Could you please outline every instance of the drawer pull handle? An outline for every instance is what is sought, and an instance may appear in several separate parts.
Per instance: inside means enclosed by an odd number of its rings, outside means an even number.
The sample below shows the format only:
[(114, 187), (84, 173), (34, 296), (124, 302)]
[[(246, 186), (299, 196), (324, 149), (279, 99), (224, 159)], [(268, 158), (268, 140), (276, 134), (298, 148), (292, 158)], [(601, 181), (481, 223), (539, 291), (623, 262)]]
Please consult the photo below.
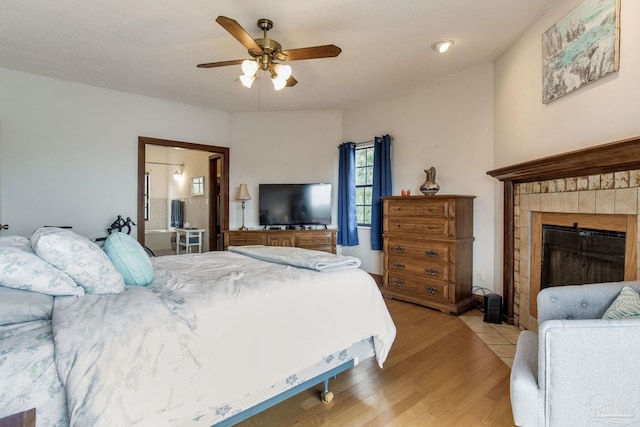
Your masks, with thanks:
[(429, 230), (433, 230), (436, 228), (433, 226), (429, 225), (428, 228)]
[(405, 253), (406, 251), (407, 250), (403, 247), (397, 246), (392, 249), (393, 252), (398, 253)]
[(431, 207), (429, 207), (428, 210), (430, 212), (435, 212), (436, 210), (435, 208)]
[(402, 270), (405, 269), (405, 265), (401, 263), (397, 263), (397, 262), (393, 264), (393, 268)]
[(430, 250), (429, 251), (425, 251), (425, 256), (433, 258), (437, 258), (440, 257), (440, 253), (438, 251)]
[(432, 276), (439, 276), (439, 271), (434, 269), (425, 269), (425, 274)]
[(438, 289), (433, 287), (425, 286), (424, 289), (425, 292), (431, 294), (435, 294), (439, 293)]
[(397, 279), (392, 281), (392, 284), (399, 287), (403, 287), (405, 286), (405, 282), (402, 280), (397, 280)]

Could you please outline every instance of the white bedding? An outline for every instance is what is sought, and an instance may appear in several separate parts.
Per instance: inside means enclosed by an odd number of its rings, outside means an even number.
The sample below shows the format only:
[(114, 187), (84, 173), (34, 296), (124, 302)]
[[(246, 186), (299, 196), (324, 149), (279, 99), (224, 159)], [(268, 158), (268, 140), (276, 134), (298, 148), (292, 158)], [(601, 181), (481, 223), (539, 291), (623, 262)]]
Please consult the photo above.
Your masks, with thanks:
[(378, 364), (382, 366), (395, 336), (395, 328), (376, 285), (367, 272), (354, 267), (322, 272), (267, 262), (228, 252), (209, 253), (152, 258), (156, 279), (149, 288), (129, 287), (120, 295), (57, 298), (54, 307), (53, 326), (58, 370), (67, 390), (71, 425), (167, 425), (181, 425), (206, 413), (213, 407), (277, 382), (358, 341), (373, 336)]
[(54, 347), (51, 337), (51, 322), (47, 319), (8, 325), (0, 326), (0, 418), (28, 410), (37, 407), (36, 423), (37, 427), (64, 427), (68, 425), (68, 421), (65, 403), (65, 390), (60, 382), (54, 361)]
[(246, 246), (229, 246), (228, 250), (232, 252), (238, 253), (262, 260), (288, 265), (312, 269), (319, 271), (330, 271), (350, 267), (359, 267), (361, 263), (360, 259), (350, 256), (335, 255), (330, 253), (312, 250), (303, 250), (293, 247), (287, 247), (256, 245), (250, 245)]

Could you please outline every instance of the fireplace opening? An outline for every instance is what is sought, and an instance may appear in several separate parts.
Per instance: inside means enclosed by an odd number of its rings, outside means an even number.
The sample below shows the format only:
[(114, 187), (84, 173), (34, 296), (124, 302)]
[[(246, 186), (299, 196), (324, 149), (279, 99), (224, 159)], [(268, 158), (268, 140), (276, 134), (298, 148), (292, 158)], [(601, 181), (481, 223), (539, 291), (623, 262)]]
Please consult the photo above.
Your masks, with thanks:
[(625, 240), (626, 232), (581, 228), (576, 225), (572, 227), (542, 224), (542, 251), (540, 285), (540, 290), (548, 287), (592, 283), (600, 283), (622, 281), (625, 276), (625, 253), (626, 245)]

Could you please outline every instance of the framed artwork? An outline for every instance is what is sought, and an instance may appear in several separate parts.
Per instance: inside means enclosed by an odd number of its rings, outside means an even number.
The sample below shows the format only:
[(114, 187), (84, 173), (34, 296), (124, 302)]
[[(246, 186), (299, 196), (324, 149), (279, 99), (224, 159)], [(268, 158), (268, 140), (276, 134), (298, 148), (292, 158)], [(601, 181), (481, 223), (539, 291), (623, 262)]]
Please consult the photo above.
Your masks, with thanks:
[(194, 196), (200, 196), (204, 195), (204, 176), (199, 176), (201, 177), (195, 177), (191, 179), (191, 195)]
[(618, 71), (619, 65), (620, 0), (586, 0), (542, 34), (543, 80), (543, 103), (548, 103), (599, 79)]

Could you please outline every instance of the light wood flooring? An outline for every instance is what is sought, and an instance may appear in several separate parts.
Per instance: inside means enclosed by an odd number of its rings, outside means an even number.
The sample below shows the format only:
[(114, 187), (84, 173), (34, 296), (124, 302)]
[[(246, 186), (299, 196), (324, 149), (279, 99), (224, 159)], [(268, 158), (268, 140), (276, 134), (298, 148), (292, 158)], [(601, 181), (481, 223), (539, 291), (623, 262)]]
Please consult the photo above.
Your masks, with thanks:
[(379, 368), (374, 359), (366, 360), (329, 383), (335, 395), (334, 400), (325, 406), (318, 398), (321, 385), (302, 393), (239, 424), (243, 427), (268, 426), (414, 426), (461, 427), (465, 426), (514, 427), (509, 396), (509, 384), (510, 368), (461, 318), (412, 304), (393, 300), (385, 300), (397, 327), (397, 336), (383, 370)]

